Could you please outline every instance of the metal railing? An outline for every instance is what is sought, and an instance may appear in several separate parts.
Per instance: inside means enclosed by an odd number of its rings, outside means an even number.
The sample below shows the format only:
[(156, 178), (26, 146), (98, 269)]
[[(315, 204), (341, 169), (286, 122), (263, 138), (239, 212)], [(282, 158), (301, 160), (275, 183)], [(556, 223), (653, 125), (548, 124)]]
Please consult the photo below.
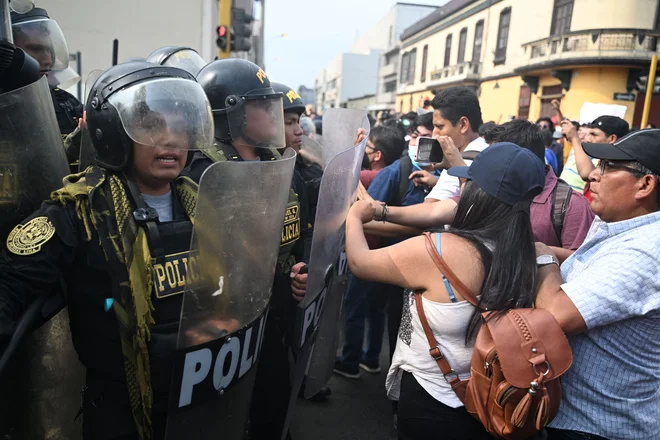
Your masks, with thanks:
[(546, 39), (528, 43), (522, 45), (530, 60), (539, 61), (545, 57), (551, 58), (576, 55), (583, 56), (608, 56), (608, 52), (626, 52), (633, 56), (655, 51), (656, 41), (660, 37), (660, 33), (651, 31), (611, 29), (599, 29), (574, 32), (552, 37)]
[(430, 72), (430, 80), (435, 81), (447, 78), (451, 78), (455, 77), (464, 76), (467, 78), (477, 77), (481, 71), (481, 64), (470, 61), (449, 66)]

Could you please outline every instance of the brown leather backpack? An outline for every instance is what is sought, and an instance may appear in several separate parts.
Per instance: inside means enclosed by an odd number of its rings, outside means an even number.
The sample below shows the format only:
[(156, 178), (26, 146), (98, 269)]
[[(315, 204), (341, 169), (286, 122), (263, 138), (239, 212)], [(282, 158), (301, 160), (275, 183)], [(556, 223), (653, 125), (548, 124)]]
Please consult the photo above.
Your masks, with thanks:
[[(440, 350), (425, 315), (421, 299), (418, 293), (415, 297), (416, 308), (430, 346), (429, 353), (436, 361), (445, 378), (471, 415), (479, 420), (490, 434), (498, 438), (515, 440), (532, 438), (540, 431), (557, 415), (561, 398), (560, 376), (567, 371), (572, 362), (572, 352), (563, 331), (552, 315), (545, 310), (528, 308), (511, 310), (499, 316), (492, 312), (482, 313), (482, 324), (478, 332), (471, 361), (471, 378), (462, 382), (450, 366)], [(455, 275), (437, 252), (430, 235), (426, 233), (428, 252), (438, 268), (455, 290), (477, 308), (478, 300)]]

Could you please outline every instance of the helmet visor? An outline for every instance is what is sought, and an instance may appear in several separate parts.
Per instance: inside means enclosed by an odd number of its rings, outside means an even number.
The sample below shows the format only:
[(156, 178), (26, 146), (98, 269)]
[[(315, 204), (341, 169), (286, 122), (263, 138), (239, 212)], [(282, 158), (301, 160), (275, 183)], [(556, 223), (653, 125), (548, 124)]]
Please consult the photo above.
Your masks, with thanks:
[(29, 21), (22, 22), (12, 25), (14, 44), (22, 49), (37, 61), (39, 62), (42, 72), (47, 72), (53, 70), (62, 70), (67, 68), (69, 64), (69, 55), (66, 41), (58, 24), (54, 21), (50, 19), (37, 19)]
[(132, 140), (140, 145), (185, 150), (202, 150), (211, 148), (213, 144), (213, 119), (209, 103), (203, 90), (197, 82), (180, 78), (162, 78), (151, 81), (141, 82), (112, 94), (107, 101), (117, 109), (125, 131)]
[[(241, 97), (231, 96), (227, 98), (228, 107), (227, 116), (231, 138), (234, 144), (260, 148), (273, 148), (280, 149), (285, 147), (284, 115), (282, 104), (282, 98), (281, 94), (249, 97)], [(231, 105), (232, 100), (237, 103)]]
[(186, 49), (175, 52), (161, 65), (179, 68), (185, 70), (195, 76), (197, 76), (198, 72), (207, 64), (196, 51)]
[(70, 67), (63, 70), (51, 71), (48, 77), (48, 83), (52, 86), (58, 87), (62, 89), (66, 89), (75, 85), (80, 82), (81, 78), (76, 71)]

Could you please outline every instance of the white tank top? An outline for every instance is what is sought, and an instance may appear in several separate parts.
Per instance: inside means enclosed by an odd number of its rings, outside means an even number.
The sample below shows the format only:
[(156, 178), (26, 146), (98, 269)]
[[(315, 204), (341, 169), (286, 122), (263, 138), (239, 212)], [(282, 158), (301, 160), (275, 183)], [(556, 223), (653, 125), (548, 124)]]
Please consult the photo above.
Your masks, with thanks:
[[(392, 362), (386, 381), (387, 396), (393, 400), (399, 400), (400, 384), (403, 371), (410, 372), (424, 389), (437, 400), (446, 405), (454, 408), (464, 406), (445, 379), (437, 363), (429, 354), (429, 345), (416, 309), (413, 292), (406, 289), (402, 318)], [(454, 303), (439, 303), (422, 298), (425, 315), (441, 350), (450, 365), (462, 380), (469, 378), (473, 344), (466, 346), (465, 341), (467, 328), (475, 307), (466, 301)]]

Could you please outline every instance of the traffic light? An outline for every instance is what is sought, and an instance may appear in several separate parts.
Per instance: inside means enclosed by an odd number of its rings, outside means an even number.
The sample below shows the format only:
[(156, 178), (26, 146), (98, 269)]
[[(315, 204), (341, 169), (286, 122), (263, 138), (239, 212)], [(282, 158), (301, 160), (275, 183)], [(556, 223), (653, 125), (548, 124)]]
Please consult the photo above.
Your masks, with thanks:
[(222, 25), (217, 27), (217, 37), (216, 42), (217, 46), (221, 51), (225, 52), (227, 49), (229, 33), (227, 26)]
[(233, 51), (249, 51), (252, 47), (250, 39), (252, 35), (252, 23), (255, 19), (243, 9), (237, 8), (232, 8), (232, 22), (231, 47)]

